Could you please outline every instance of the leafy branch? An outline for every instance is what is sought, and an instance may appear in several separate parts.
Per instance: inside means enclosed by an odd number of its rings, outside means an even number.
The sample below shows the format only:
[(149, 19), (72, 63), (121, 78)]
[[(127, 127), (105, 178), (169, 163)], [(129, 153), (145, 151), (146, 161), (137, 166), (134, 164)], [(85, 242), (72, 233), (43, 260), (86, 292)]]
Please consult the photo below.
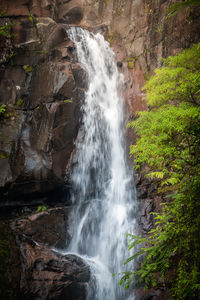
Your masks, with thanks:
[(166, 201), (162, 205), (162, 211), (154, 214), (155, 226), (146, 237), (130, 236), (129, 249), (135, 248), (135, 253), (125, 261), (125, 265), (141, 256), (143, 260), (138, 270), (124, 272), (119, 284), (124, 284), (127, 289), (134, 278), (140, 284), (144, 284), (146, 288), (166, 286), (170, 289), (170, 299), (191, 300), (200, 299), (200, 259), (199, 255), (200, 241), (199, 237), (200, 223), (200, 204), (199, 200), (200, 180), (200, 162), (199, 157), (200, 147), (200, 49), (200, 44), (196, 44), (175, 56), (163, 60), (164, 64), (162, 68), (155, 70), (155, 75), (150, 78), (144, 86), (150, 111), (138, 112), (138, 117), (136, 121), (128, 123), (128, 127), (134, 128), (139, 137), (135, 145), (130, 146), (130, 155), (134, 156), (135, 168), (142, 170), (145, 165), (146, 175), (159, 184), (158, 191)]

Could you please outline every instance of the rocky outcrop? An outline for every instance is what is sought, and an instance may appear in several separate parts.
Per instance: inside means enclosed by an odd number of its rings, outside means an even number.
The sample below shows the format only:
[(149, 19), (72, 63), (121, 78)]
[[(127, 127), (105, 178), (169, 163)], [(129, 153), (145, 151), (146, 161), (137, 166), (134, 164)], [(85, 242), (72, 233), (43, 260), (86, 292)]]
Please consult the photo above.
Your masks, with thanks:
[(49, 209), (41, 212), (32, 214), (25, 217), (21, 217), (11, 222), (11, 227), (13, 231), (16, 235), (21, 235), (25, 236), (29, 240), (34, 241), (44, 247), (53, 247), (57, 248), (62, 249), (66, 248), (70, 241), (71, 237), (68, 230), (69, 226), (68, 221), (72, 207), (59, 207), (57, 208)]
[(60, 300), (65, 299), (78, 300), (76, 299), (82, 300), (86, 299), (87, 287), (90, 277), (90, 270), (88, 265), (81, 258), (74, 255), (62, 255), (54, 251), (42, 248), (30, 242), (23, 241), (20, 245), (22, 258), (23, 257), (20, 290), (21, 295), (23, 299), (52, 299)]
[[(80, 24), (95, 27), (107, 26), (107, 32), (106, 37), (115, 51), (116, 55), (117, 61), (122, 62), (122, 66), (120, 70), (125, 76), (125, 95), (128, 106), (129, 116), (137, 110), (142, 110), (147, 109), (146, 102), (142, 100), (144, 95), (141, 89), (145, 81), (152, 73), (155, 68), (161, 65), (160, 58), (175, 54), (188, 47), (193, 43), (199, 42), (200, 38), (199, 30), (200, 22), (200, 12), (199, 8), (192, 9), (183, 11), (173, 18), (166, 19), (167, 8), (177, 0), (158, 0), (154, 1), (144, 0), (139, 0), (135, 1), (129, 0), (111, 0), (107, 1), (101, 0), (97, 1), (91, 0), (89, 1), (83, 1), (84, 15)], [(75, 0), (71, 0), (70, 3), (75, 3)]]
[(65, 299), (78, 300), (86, 300), (87, 286), (90, 280), (90, 269), (88, 264), (80, 257), (70, 254), (62, 254), (62, 249), (65, 249), (71, 238), (68, 229), (68, 224), (70, 217), (71, 208), (59, 208), (49, 209), (41, 212), (18, 218), (13, 221), (8, 221), (0, 222), (0, 267), (1, 271), (0, 280), (0, 296), (2, 300), (11, 299), (52, 299), (60, 300)]
[[(85, 73), (77, 62), (74, 53), (74, 44), (68, 40), (66, 30), (49, 17), (24, 16), (26, 11), (25, 7), (22, 13), (23, 17), (9, 7), (7, 15), (13, 14), (8, 21), (12, 22), (14, 15), (18, 16), (17, 22), (12, 27), (12, 45), (13, 53), (12, 57), (1, 65), (1, 79), (0, 88), (1, 94), (0, 105), (6, 104), (6, 113), (1, 115), (0, 130), (1, 134), (0, 155), (0, 166), (2, 170), (0, 177), (1, 194), (4, 199), (13, 198), (34, 194), (41, 195), (63, 186), (66, 167), (73, 149), (74, 143), (81, 118), (80, 110), (81, 102), (84, 98), (85, 78)], [(2, 60), (6, 59), (5, 53)]]
[[(188, 47), (194, 42), (199, 41), (199, 10), (184, 11), (173, 18), (166, 20), (166, 8), (174, 1), (131, 1), (114, 0), (106, 1), (101, 0), (79, 1), (75, 0), (67, 1), (52, 0), (44, 1), (17, 0), (14, 7), (9, 1), (2, 1), (2, 9), (6, 16), (1, 19), (1, 24), (7, 24), (12, 23), (11, 29), (12, 38), (4, 37), (1, 42), (0, 47), (8, 50), (1, 53), (1, 81), (0, 85), (1, 97), (0, 104), (7, 104), (7, 115), (1, 123), (0, 131), (2, 136), (0, 148), (0, 164), (2, 171), (0, 175), (1, 194), (4, 198), (23, 195), (42, 194), (43, 195), (63, 186), (66, 168), (70, 159), (81, 118), (80, 108), (81, 102), (84, 98), (84, 90), (87, 85), (85, 73), (77, 62), (73, 43), (68, 40), (66, 31), (61, 24), (81, 26), (95, 31), (101, 31), (114, 49), (120, 72), (124, 73), (125, 83), (124, 93), (126, 104), (126, 116), (127, 120), (134, 117), (135, 110), (147, 109), (147, 104), (143, 99), (144, 95), (141, 89), (145, 81), (156, 67), (160, 65), (159, 59), (176, 53), (182, 49)], [(129, 130), (127, 137), (128, 143), (132, 143), (135, 138)]]

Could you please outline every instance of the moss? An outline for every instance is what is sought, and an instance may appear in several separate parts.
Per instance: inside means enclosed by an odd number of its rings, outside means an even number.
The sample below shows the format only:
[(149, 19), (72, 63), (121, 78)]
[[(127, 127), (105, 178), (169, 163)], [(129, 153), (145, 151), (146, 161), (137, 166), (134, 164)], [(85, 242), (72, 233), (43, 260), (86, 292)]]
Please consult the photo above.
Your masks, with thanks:
[(6, 159), (10, 157), (10, 154), (5, 152), (6, 151), (0, 151), (0, 159)]
[(0, 36), (5, 36), (3, 37), (9, 38), (11, 37), (11, 33), (10, 32), (11, 28), (13, 25), (13, 24), (9, 22), (8, 24), (1, 26), (0, 27)]
[(10, 118), (13, 117), (17, 117), (16, 111), (14, 107), (11, 105), (4, 105), (4, 104), (0, 106), (0, 122), (4, 122)]
[(164, 28), (163, 24), (159, 24), (161, 25), (158, 25), (155, 31), (155, 32), (162, 33), (164, 29)]
[(109, 43), (111, 47), (113, 42), (114, 41), (115, 35), (115, 34), (116, 33), (112, 32), (111, 33), (107, 35), (106, 39)]
[(40, 109), (40, 105), (38, 105), (32, 110), (39, 110)]
[(134, 62), (133, 61), (129, 61), (128, 64), (128, 69), (133, 69), (134, 67)]
[(13, 64), (13, 58), (16, 54), (12, 51), (11, 51), (8, 56), (8, 61), (9, 61), (12, 66)]
[(26, 73), (26, 74), (30, 74), (31, 73), (33, 69), (32, 66), (28, 65), (24, 65), (23, 68)]
[(34, 21), (34, 17), (30, 12), (28, 17), (29, 21), (33, 22)]
[(0, 107), (0, 116), (5, 114), (6, 110), (6, 105), (4, 104), (3, 103)]
[(65, 98), (64, 103), (73, 103), (73, 100), (71, 99), (66, 99)]
[(128, 65), (128, 69), (133, 69), (137, 60), (138, 60), (139, 56), (129, 56), (127, 59)]
[(0, 17), (6, 17), (7, 15), (6, 16), (6, 11), (4, 10), (2, 11), (0, 11)]
[(17, 101), (17, 106), (22, 107), (23, 107), (25, 103), (23, 98), (19, 98)]
[(150, 78), (152, 74), (150, 72), (146, 72), (145, 74), (144, 72), (144, 77), (145, 81), (148, 81)]

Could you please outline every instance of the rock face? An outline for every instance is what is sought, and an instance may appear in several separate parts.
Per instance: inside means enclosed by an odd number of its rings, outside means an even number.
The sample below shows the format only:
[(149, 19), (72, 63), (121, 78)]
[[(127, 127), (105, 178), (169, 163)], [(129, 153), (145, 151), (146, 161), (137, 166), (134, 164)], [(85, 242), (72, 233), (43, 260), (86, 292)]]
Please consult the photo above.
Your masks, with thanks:
[[(0, 152), (0, 180), (1, 198), (14, 197), (17, 201), (17, 196), (38, 193), (43, 194), (56, 189), (64, 183), (65, 170), (71, 154), (81, 118), (80, 107), (84, 97), (84, 90), (85, 74), (76, 60), (73, 43), (67, 39), (66, 30), (49, 17), (32, 17), (28, 16), (24, 17), (18, 16), (20, 23), (13, 24), (13, 31), (12, 46), (14, 50), (12, 59), (1, 65), (1, 81), (0, 85), (1, 99), (0, 105), (6, 104), (6, 115), (1, 115), (0, 128), (1, 137)], [(15, 10), (10, 12), (10, 5), (7, 12), (15, 14)], [(3, 53), (2, 61), (6, 59)], [(26, 14), (24, 9), (22, 15)]]
[[(151, 1), (113, 0), (107, 1), (101, 0), (79, 1), (75, 0), (67, 1), (55, 0), (41, 1), (17, 0), (14, 5), (9, 1), (1, 1), (2, 10), (6, 16), (1, 19), (1, 25), (12, 24), (11, 37), (3, 37), (0, 44), (2, 50), (0, 59), (1, 63), (0, 104), (7, 104), (7, 117), (1, 115), (0, 131), (1, 135), (0, 154), (0, 166), (2, 170), (0, 177), (1, 197), (18, 197), (35, 194), (44, 194), (62, 186), (64, 182), (65, 171), (70, 159), (81, 118), (80, 107), (84, 97), (84, 90), (87, 85), (87, 81), (85, 73), (77, 62), (73, 43), (68, 40), (66, 31), (61, 24), (81, 26), (95, 31), (101, 31), (114, 49), (120, 72), (124, 73), (125, 81), (125, 88), (124, 92), (128, 119), (134, 117), (135, 110), (148, 109), (141, 90), (145, 81), (156, 67), (160, 66), (159, 58), (174, 54), (194, 43), (199, 41), (200, 10), (183, 11), (174, 18), (165, 20), (166, 8), (174, 1), (165, 1), (161, 0)], [(129, 139), (133, 143), (134, 135), (128, 133)]]
[(68, 220), (72, 207), (59, 207), (57, 208), (50, 209), (22, 218), (22, 217), (12, 222), (11, 227), (17, 236), (22, 234), (32, 241), (35, 241), (44, 247), (54, 247), (58, 248), (63, 249), (67, 246), (71, 238), (68, 229), (69, 223), (68, 225)]
[(29, 242), (23, 242), (21, 245), (21, 249), (24, 261), (22, 263), (23, 269), (21, 275), (22, 275), (21, 282), (20, 291), (23, 299), (51, 299), (62, 300), (66, 299), (75, 300), (86, 300), (87, 287), (90, 277), (90, 271), (89, 267), (81, 258), (74, 255), (61, 255), (48, 249), (44, 249)]
[[(95, 32), (101, 31), (116, 53), (116, 62), (120, 72), (124, 74), (125, 87), (123, 92), (125, 98), (126, 120), (134, 118), (136, 110), (148, 109), (141, 89), (155, 68), (161, 65), (160, 58), (175, 54), (200, 40), (200, 10), (196, 9), (179, 13), (176, 17), (166, 20), (166, 9), (175, 0), (108, 0), (17, 0), (13, 1), (1, 0), (1, 11), (0, 26), (6, 26), (6, 33), (0, 36), (0, 105), (6, 105), (6, 112), (0, 112), (0, 184), (1, 212), (6, 207), (19, 207), (25, 211), (24, 205), (36, 206), (46, 201), (55, 204), (61, 197), (60, 191), (65, 187), (65, 195), (69, 193), (70, 187), (66, 174), (70, 168), (71, 158), (75, 152), (74, 144), (81, 121), (81, 105), (84, 99), (84, 91), (87, 86), (87, 76), (77, 61), (75, 47), (68, 38), (66, 30), (70, 25), (81, 26)], [(11, 250), (10, 256), (6, 256), (5, 260), (8, 265), (8, 270), (3, 278), (0, 275), (0, 282), (8, 291), (0, 290), (2, 299), (60, 299), (81, 300), (85, 299), (86, 289), (90, 276), (89, 268), (81, 258), (72, 255), (64, 256), (51, 250), (51, 247), (64, 247), (70, 240), (68, 229), (68, 219), (71, 209), (61, 207), (24, 218), (18, 219), (12, 222), (12, 232), (8, 231), (8, 246)], [(151, 227), (153, 222), (150, 212), (159, 208), (160, 199), (155, 195), (156, 187), (139, 176), (137, 183), (138, 194), (141, 201), (141, 212), (139, 220), (143, 233), (147, 233)], [(138, 291), (138, 299), (165, 299), (166, 291), (154, 290), (145, 293), (142, 289)], [(127, 129), (127, 144), (134, 143), (135, 135)], [(10, 289), (5, 283), (12, 283)]]
[[(0, 276), (0, 295), (1, 299), (52, 299), (61, 300), (65, 299), (76, 300), (86, 300), (87, 286), (90, 280), (90, 269), (88, 264), (80, 257), (70, 254), (67, 255), (61, 254), (61, 250), (65, 248), (71, 237), (68, 231), (68, 225), (71, 208), (58, 208), (60, 207), (23, 217), (19, 218), (6, 224), (0, 224), (0, 246), (1, 250), (0, 261), (0, 268), (5, 274)], [(8, 254), (2, 254), (2, 245), (6, 242), (6, 246), (10, 249)], [(51, 248), (60, 249), (56, 251)], [(5, 232), (4, 237), (1, 231)], [(7, 285), (6, 280), (8, 280), (9, 285)], [(1, 285), (4, 285), (4, 291)]]

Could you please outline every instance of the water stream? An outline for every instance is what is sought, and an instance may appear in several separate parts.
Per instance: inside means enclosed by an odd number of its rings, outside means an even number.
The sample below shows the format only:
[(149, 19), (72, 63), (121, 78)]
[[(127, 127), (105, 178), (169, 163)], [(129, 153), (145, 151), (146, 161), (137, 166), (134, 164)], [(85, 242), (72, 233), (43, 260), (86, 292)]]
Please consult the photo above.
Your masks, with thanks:
[(84, 258), (90, 266), (92, 275), (87, 294), (87, 300), (121, 300), (128, 299), (129, 295), (125, 293), (123, 288), (117, 284), (119, 278), (113, 278), (112, 273), (118, 273), (124, 270), (123, 261), (128, 257), (127, 244), (125, 233), (134, 232), (135, 222), (134, 216), (136, 205), (135, 194), (132, 186), (132, 175), (130, 170), (127, 166), (123, 134), (125, 127), (123, 106), (124, 102), (121, 96), (120, 89), (123, 83), (123, 78), (118, 72), (113, 52), (101, 34), (93, 34), (76, 26), (67, 31), (69, 37), (76, 45), (78, 59), (87, 73), (88, 88), (85, 94), (85, 100), (82, 108), (83, 112), (82, 128), (79, 133), (76, 146), (75, 164), (71, 176), (73, 190), (72, 197), (75, 208), (70, 224), (72, 240), (67, 251), (78, 255)]

